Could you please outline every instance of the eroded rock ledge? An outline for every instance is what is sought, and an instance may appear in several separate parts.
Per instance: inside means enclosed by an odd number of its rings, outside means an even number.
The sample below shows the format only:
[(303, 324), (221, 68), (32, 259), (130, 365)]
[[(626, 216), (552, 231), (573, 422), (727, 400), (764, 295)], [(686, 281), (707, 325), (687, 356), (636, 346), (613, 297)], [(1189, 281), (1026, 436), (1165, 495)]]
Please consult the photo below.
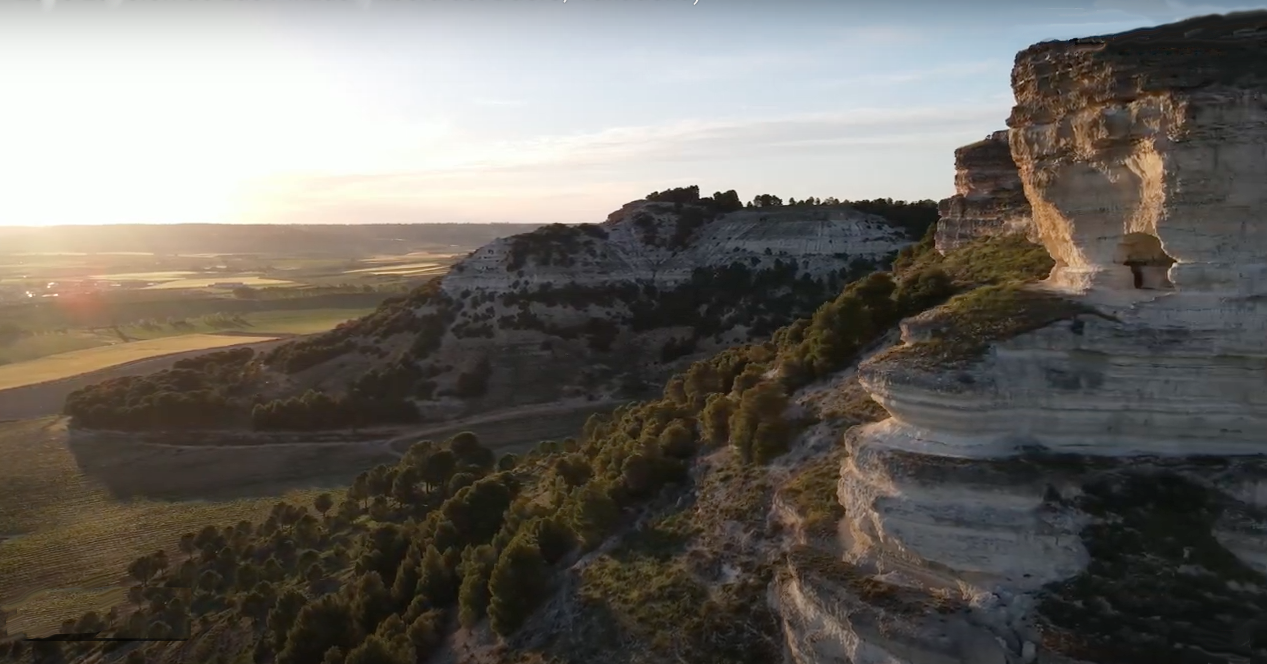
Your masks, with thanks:
[[(904, 323), (903, 344), (860, 365), (857, 378), (892, 417), (852, 431), (837, 493), (847, 514), (840, 529), (845, 563), (879, 583), (963, 601), (972, 631), (931, 629), (935, 608), (887, 614), (887, 635), (905, 634), (900, 649), (886, 636), (837, 621), (836, 650), (855, 662), (1094, 662), (1107, 664), (1256, 661), (1267, 654), (1267, 343), (1267, 231), (1262, 220), (1267, 194), (1267, 12), (1201, 19), (1101, 38), (1040, 44), (1018, 54), (1013, 75), (1017, 104), (1009, 121), (1009, 143), (1041, 241), (1057, 263), (1046, 282), (1020, 289), (1048, 307), (1038, 315), (1018, 298), (968, 321), (950, 305)], [(966, 350), (955, 346), (963, 329), (1012, 332)], [(812, 595), (803, 576), (785, 590), (789, 605), (804, 605)], [(811, 622), (832, 611), (821, 602), (798, 613)], [(1019, 317), (1033, 326), (997, 325)], [(982, 629), (998, 646), (982, 648)]]
[(1012, 77), (1017, 102), (1009, 119), (1011, 152), (1018, 166), (1039, 235), (1057, 263), (1051, 280), (1067, 290), (1130, 289), (1141, 270), (1159, 286), (1248, 297), (1267, 293), (1267, 234), (1261, 221), (1267, 176), (1267, 26), (1263, 12), (1194, 19), (1173, 25), (1098, 38), (1039, 44), (1018, 54)]
[(935, 240), (937, 250), (944, 254), (978, 238), (1010, 233), (1034, 234), (1030, 207), (1008, 145), (1008, 131), (998, 131), (981, 141), (959, 148), (955, 152), (956, 175), (955, 179), (956, 195), (939, 202), (939, 219)]

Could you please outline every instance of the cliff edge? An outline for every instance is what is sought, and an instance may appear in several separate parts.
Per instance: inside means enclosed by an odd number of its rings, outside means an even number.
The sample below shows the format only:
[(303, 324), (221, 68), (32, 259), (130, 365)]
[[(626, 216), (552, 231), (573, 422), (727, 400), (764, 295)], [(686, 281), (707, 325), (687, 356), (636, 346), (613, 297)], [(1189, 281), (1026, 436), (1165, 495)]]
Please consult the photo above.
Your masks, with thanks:
[[(837, 493), (844, 511), (839, 537), (845, 564), (868, 579), (929, 598), (923, 609), (886, 612), (854, 594), (849, 601), (864, 609), (839, 611), (832, 645), (852, 662), (1249, 662), (1267, 654), (1267, 438), (1267, 347), (1262, 340), (1267, 234), (1262, 223), (1267, 169), (1267, 11), (1210, 17), (1104, 37), (1038, 44), (1018, 54), (1012, 78), (1016, 101), (1007, 138), (1041, 243), (1056, 262), (1048, 278), (1037, 284), (1005, 284), (974, 290), (902, 323), (900, 343), (860, 364), (857, 378), (889, 418), (850, 430)], [(802, 586), (787, 597), (808, 597)]]

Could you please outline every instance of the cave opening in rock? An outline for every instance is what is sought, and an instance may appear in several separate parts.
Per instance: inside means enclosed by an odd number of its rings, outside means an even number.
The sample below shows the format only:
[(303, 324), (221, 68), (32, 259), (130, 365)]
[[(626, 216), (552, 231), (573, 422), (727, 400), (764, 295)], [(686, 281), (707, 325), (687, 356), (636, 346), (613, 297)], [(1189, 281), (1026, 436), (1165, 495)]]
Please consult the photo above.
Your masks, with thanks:
[(1130, 268), (1134, 281), (1134, 288), (1151, 290), (1164, 289), (1172, 289), (1173, 285), (1168, 276), (1169, 269), (1177, 261), (1165, 253), (1159, 239), (1154, 235), (1136, 232), (1124, 235), (1119, 249), (1122, 263)]

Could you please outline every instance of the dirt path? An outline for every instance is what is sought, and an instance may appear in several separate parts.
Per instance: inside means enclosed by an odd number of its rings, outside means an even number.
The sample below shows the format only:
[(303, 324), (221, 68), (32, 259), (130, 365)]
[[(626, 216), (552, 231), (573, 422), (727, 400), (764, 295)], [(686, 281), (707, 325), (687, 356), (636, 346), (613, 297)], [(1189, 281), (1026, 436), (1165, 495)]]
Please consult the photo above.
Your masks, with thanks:
[(173, 353), (134, 361), (68, 378), (4, 390), (0, 390), (0, 421), (37, 418), (60, 414), (66, 397), (72, 391), (110, 378), (146, 374), (169, 368), (176, 361), (209, 353), (245, 347), (254, 348), (257, 352), (267, 350), (288, 340), (284, 338), (261, 342), (249, 342), (215, 348)]

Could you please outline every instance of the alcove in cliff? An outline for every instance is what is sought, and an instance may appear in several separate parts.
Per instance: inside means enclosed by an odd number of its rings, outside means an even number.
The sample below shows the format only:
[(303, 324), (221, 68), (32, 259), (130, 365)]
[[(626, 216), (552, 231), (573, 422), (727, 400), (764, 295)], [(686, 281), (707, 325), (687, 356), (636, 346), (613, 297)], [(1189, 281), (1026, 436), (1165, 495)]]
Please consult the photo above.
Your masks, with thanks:
[(1133, 275), (1135, 288), (1152, 290), (1163, 289), (1172, 289), (1173, 285), (1168, 276), (1169, 269), (1177, 261), (1165, 253), (1158, 238), (1152, 234), (1135, 232), (1124, 235), (1119, 248), (1122, 263), (1129, 267)]

